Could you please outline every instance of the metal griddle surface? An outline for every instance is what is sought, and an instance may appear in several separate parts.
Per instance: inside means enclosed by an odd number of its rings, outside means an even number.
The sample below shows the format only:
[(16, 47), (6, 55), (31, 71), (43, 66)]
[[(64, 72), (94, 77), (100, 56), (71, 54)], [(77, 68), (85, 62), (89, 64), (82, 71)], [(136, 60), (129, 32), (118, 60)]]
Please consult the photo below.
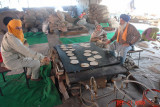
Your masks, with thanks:
[[(92, 47), (86, 47), (88, 48), (78, 45), (80, 44), (73, 44), (73, 46), (72, 47), (76, 50), (74, 51), (73, 52), (79, 61), (79, 64), (76, 64), (74, 65), (70, 63), (70, 60), (66, 53), (65, 52), (67, 51), (63, 51), (60, 47), (62, 45), (58, 45), (55, 47), (58, 53), (63, 65), (66, 72), (75, 72), (79, 71), (78, 72), (87, 70), (92, 69), (99, 68), (101, 67), (115, 65), (121, 63), (117, 60), (118, 59), (111, 54), (104, 51), (100, 48), (95, 45), (94, 43), (90, 43), (90, 46)], [(87, 58), (89, 58), (83, 55), (85, 50), (98, 51), (99, 53), (97, 54), (102, 56), (102, 58), (101, 59), (97, 59), (95, 60), (99, 63), (98, 64), (97, 66), (90, 66), (86, 68), (85, 66), (85, 68), (80, 66), (82, 62), (83, 63), (89, 63), (89, 61), (87, 61)], [(92, 56), (88, 56), (91, 57), (95, 56), (94, 55), (93, 53)], [(66, 46), (68, 46), (67, 44)]]

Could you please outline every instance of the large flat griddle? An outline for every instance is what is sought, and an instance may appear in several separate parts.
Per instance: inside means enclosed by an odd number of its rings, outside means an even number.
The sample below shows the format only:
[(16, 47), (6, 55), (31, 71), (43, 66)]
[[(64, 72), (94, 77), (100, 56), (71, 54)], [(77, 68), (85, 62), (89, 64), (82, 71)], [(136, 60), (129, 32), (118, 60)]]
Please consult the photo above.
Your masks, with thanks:
[[(72, 48), (73, 47), (75, 49), (77, 49), (73, 52), (78, 59), (79, 60), (79, 64), (74, 65), (70, 63), (70, 60), (66, 53), (60, 48), (60, 45), (57, 45), (55, 48), (57, 51), (64, 67), (65, 71), (69, 73), (70, 72), (80, 72), (88, 70), (92, 70), (98, 68), (114, 65), (116, 65), (120, 63), (117, 59), (116, 57), (115, 57), (111, 54), (104, 51), (100, 48), (95, 45), (94, 43), (90, 43), (90, 46), (92, 47), (83, 47), (79, 45), (81, 44), (73, 44)], [(97, 51), (100, 53), (97, 53), (103, 57), (100, 59), (95, 60), (99, 63), (97, 66), (90, 66), (86, 68), (85, 66), (85, 68), (80, 66), (81, 63), (89, 63), (89, 61), (87, 61), (87, 58), (89, 58), (83, 55), (83, 54), (85, 50)], [(92, 56), (94, 56), (93, 53)]]

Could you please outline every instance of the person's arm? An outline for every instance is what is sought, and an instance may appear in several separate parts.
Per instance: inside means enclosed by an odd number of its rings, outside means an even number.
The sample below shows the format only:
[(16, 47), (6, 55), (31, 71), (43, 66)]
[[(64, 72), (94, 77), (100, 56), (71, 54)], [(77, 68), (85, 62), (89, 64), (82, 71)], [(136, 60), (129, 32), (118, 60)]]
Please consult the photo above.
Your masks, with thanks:
[(110, 40), (106, 42), (106, 45), (110, 44), (112, 42), (117, 39), (118, 30), (117, 29), (114, 35)]
[(30, 57), (34, 59), (40, 60), (41, 62), (42, 58), (43, 60), (45, 56), (43, 56), (43, 55), (28, 48), (29, 47), (24, 46), (20, 40), (13, 36), (10, 36), (10, 39), (7, 39), (10, 41), (8, 41), (12, 49), (13, 49), (19, 53), (25, 56)]
[(101, 39), (98, 38), (100, 37), (94, 37), (93, 38), (92, 37), (90, 41), (92, 42), (95, 42)]

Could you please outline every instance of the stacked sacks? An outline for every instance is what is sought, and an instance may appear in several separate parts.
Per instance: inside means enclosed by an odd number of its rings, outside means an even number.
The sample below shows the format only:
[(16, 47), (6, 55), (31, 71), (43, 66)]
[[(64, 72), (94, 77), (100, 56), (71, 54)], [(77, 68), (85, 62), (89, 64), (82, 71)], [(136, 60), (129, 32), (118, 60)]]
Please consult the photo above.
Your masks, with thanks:
[(97, 20), (99, 24), (100, 23), (109, 23), (109, 14), (107, 6), (103, 5), (96, 4), (92, 4), (89, 6), (89, 10), (88, 19), (90, 23), (94, 23), (94, 20)]
[(24, 22), (24, 28), (28, 30), (32, 29), (33, 28), (37, 28), (40, 32), (42, 29), (42, 25), (43, 21), (44, 21), (48, 18), (49, 14), (50, 14), (55, 11), (54, 10), (53, 8), (52, 10), (49, 8), (50, 9), (46, 8), (40, 8), (36, 9), (30, 9), (26, 10), (24, 17), (23, 24)]
[(42, 23), (48, 19), (49, 15), (53, 13), (54, 13), (54, 8), (34, 8), (30, 9), (26, 9), (26, 10), (21, 12), (19, 11), (9, 11), (1, 12), (0, 15), (0, 31), (3, 33), (5, 33), (7, 30), (6, 26), (3, 23), (4, 16), (5, 17), (12, 17), (17, 19), (21, 19), (23, 26), (23, 31), (26, 32), (31, 31), (33, 29), (38, 29), (35, 31), (41, 31), (42, 29)]
[(6, 32), (7, 31), (7, 27), (3, 24), (3, 20), (5, 17), (9, 17), (18, 18), (18, 13), (20, 12), (16, 11), (4, 11), (6, 12), (1, 12), (0, 15), (0, 30), (2, 34)]
[[(59, 30), (63, 32), (66, 32), (68, 30), (66, 29), (73, 26), (72, 22), (73, 24), (74, 20), (74, 19), (70, 17), (70, 15), (66, 13), (59, 11), (55, 12), (55, 13), (50, 15), (48, 19), (49, 23), (50, 34), (51, 33), (53, 33), (55, 29)], [(67, 14), (67, 18), (66, 16)]]
[(65, 16), (65, 20), (69, 22), (70, 23), (75, 23), (73, 22), (77, 19), (76, 18), (72, 18), (69, 13), (63, 12), (64, 16)]

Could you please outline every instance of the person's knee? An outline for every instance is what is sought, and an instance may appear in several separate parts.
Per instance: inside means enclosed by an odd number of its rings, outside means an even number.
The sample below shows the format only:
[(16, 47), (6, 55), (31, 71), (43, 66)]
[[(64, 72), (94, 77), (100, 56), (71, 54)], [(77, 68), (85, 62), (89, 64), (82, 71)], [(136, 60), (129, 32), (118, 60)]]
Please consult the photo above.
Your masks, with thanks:
[(40, 61), (38, 60), (34, 60), (34, 64), (33, 62), (34, 66), (35, 67), (40, 67)]

